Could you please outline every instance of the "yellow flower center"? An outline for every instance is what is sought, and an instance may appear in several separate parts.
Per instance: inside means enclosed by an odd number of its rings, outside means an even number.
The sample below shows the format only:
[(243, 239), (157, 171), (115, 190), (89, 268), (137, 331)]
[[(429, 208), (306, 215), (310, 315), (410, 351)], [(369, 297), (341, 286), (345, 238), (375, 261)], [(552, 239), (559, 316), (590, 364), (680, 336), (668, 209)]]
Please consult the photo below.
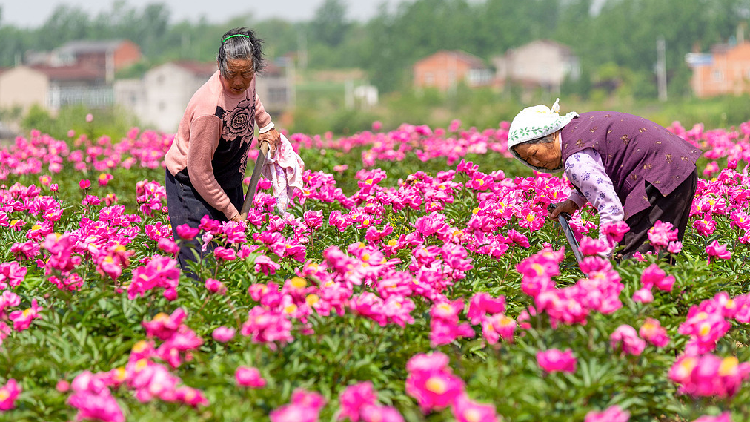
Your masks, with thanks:
[(367, 184), (368, 186), (373, 184), (373, 179), (367, 179), (365, 182), (366, 186)]
[(32, 228), (32, 230), (38, 230), (42, 228), (42, 226), (37, 224), (38, 225), (34, 225)]
[(135, 372), (139, 372), (146, 368), (148, 364), (148, 361), (145, 359), (141, 359), (137, 361), (135, 367)]
[(434, 393), (439, 394), (443, 394), (446, 390), (446, 383), (440, 378), (433, 377), (427, 380), (425, 385), (428, 390)]
[(477, 215), (480, 209), (478, 208), (474, 208), (472, 211), (473, 214), (476, 215)]
[(293, 277), (290, 281), (291, 285), (296, 288), (299, 289), (305, 288), (307, 286), (307, 282), (304, 278), (298, 277)]
[(319, 296), (315, 294), (311, 294), (306, 297), (306, 303), (308, 306), (312, 306), (318, 303), (320, 300)]
[(388, 245), (392, 247), (393, 247), (397, 246), (398, 242), (398, 241), (394, 239), (390, 239), (388, 242)]
[(289, 304), (291, 305), (287, 305), (284, 309), (284, 313), (288, 314), (292, 314), (293, 313), (297, 310), (297, 306), (293, 304)]
[(531, 213), (530, 213), (526, 216), (526, 220), (529, 222), (533, 222), (535, 218), (533, 214)]
[(166, 320), (170, 317), (164, 313), (159, 313), (155, 315), (153, 321), (161, 321)]
[(704, 323), (705, 324), (701, 324), (699, 331), (700, 336), (705, 336), (709, 334), (711, 330), (711, 326), (710, 324)]
[(464, 419), (468, 421), (469, 422), (479, 422), (481, 419), (481, 415), (479, 411), (475, 409), (468, 409), (464, 414)]
[(446, 312), (452, 312), (452, 308), (449, 304), (445, 303), (442, 303), (437, 306), (439, 310)]
[(736, 371), (738, 364), (738, 358), (731, 356), (723, 359), (720, 365), (719, 372), (718, 370), (720, 376), (726, 376), (733, 375)]
[(0, 390), (0, 401), (3, 401), (9, 398), (9, 393), (5, 390)]
[(133, 346), (132, 351), (132, 352), (139, 353), (143, 352), (147, 347), (147, 342), (143, 340), (140, 341), (139, 341)]
[(123, 381), (126, 377), (127, 373), (125, 369), (121, 367), (120, 368), (116, 368), (115, 373), (115, 379), (118, 381)]
[(506, 326), (513, 325), (511, 324), (515, 321), (513, 319), (506, 316), (503, 316), (500, 320), (500, 325), (504, 327)]
[(687, 357), (689, 358), (685, 358), (680, 364), (680, 367), (684, 370), (686, 374), (689, 374), (694, 368), (696, 366), (697, 360), (695, 357)]

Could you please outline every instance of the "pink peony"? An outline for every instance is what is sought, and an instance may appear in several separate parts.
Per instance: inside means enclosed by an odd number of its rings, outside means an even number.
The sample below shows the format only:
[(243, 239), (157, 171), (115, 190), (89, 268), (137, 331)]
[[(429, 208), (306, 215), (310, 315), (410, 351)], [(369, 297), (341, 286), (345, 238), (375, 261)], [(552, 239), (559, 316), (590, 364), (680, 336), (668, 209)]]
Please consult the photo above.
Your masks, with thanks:
[(233, 338), (235, 334), (235, 330), (227, 327), (222, 326), (217, 328), (213, 331), (212, 336), (217, 342), (225, 343), (229, 341)]
[(715, 240), (706, 247), (706, 251), (708, 255), (708, 260), (710, 264), (710, 262), (712, 257), (718, 257), (716, 258), (727, 260), (731, 258), (731, 252), (727, 250), (727, 246), (719, 244), (717, 240)]
[(338, 421), (347, 418), (353, 422), (359, 422), (363, 407), (372, 406), (376, 404), (377, 397), (372, 384), (373, 383), (369, 382), (363, 382), (349, 386), (339, 395), (340, 411)]
[(585, 417), (584, 422), (628, 422), (630, 414), (628, 412), (624, 411), (618, 406), (614, 405), (605, 410), (601, 412), (597, 412), (593, 411), (589, 412)]
[(241, 366), (236, 369), (235, 378), (238, 386), (243, 386), (253, 388), (261, 388), (266, 386), (266, 380), (262, 378), (261, 374), (257, 368)]
[(647, 343), (642, 339), (638, 337), (638, 334), (634, 328), (628, 325), (621, 325), (614, 331), (610, 337), (610, 345), (615, 351), (618, 350), (620, 345), (622, 346), (622, 351), (627, 354), (638, 356), (642, 353)]
[(659, 321), (648, 317), (646, 321), (640, 328), (639, 333), (642, 338), (659, 348), (665, 347), (670, 341), (665, 328), (661, 327)]
[(6, 411), (15, 408), (15, 402), (19, 395), (21, 391), (21, 389), (18, 385), (15, 379), (9, 379), (4, 387), (0, 387), (0, 411)]
[(548, 373), (555, 372), (565, 372), (572, 373), (576, 371), (577, 360), (573, 355), (571, 350), (567, 349), (563, 352), (557, 349), (549, 349), (551, 350), (537, 352), (537, 364)]

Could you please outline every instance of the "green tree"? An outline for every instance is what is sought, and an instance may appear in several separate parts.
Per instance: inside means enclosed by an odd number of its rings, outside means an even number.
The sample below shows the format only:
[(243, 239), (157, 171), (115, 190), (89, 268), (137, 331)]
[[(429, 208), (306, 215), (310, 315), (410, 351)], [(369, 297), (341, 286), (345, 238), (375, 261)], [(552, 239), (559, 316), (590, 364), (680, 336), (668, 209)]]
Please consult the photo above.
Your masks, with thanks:
[(313, 19), (310, 25), (310, 32), (312, 39), (328, 46), (335, 47), (339, 45), (344, 39), (349, 25), (346, 21), (347, 5), (341, 0), (326, 0), (316, 11)]

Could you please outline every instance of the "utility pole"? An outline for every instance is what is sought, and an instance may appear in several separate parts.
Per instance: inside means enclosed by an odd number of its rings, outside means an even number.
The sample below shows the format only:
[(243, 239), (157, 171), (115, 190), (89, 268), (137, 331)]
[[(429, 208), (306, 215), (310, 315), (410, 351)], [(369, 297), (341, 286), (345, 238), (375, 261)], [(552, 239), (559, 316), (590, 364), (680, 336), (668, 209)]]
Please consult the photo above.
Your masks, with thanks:
[(657, 39), (657, 65), (656, 67), (659, 101), (667, 101), (667, 88), (666, 65), (666, 43), (662, 35)]

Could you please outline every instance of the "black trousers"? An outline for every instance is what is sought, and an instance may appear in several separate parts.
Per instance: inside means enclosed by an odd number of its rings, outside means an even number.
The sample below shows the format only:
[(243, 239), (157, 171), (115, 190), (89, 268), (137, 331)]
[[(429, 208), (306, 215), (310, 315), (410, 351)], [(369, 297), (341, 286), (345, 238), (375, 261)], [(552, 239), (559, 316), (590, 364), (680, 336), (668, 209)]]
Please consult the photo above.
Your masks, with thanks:
[[(228, 221), (224, 214), (207, 203), (198, 193), (189, 181), (186, 170), (184, 170), (175, 177), (167, 169), (166, 174), (165, 185), (167, 196), (168, 213), (175, 241), (180, 240), (175, 227), (185, 224), (193, 228), (198, 228), (203, 217), (208, 214), (212, 220)], [(197, 237), (191, 241), (181, 240), (178, 261), (183, 271), (195, 279), (195, 275), (187, 265), (187, 261), (196, 261), (195, 251), (198, 253), (198, 258), (202, 260), (204, 256), (212, 253), (215, 246), (211, 243), (207, 247), (206, 251), (202, 251), (202, 243)], [(225, 192), (237, 209), (241, 209), (244, 198), (242, 186), (234, 188), (224, 188)]]
[(623, 247), (618, 253), (618, 257), (625, 258), (630, 258), (637, 252), (643, 254), (654, 251), (654, 247), (648, 242), (648, 230), (653, 227), (656, 221), (671, 222), (678, 231), (678, 240), (682, 242), (687, 225), (692, 202), (697, 188), (697, 168), (687, 179), (668, 195), (664, 196), (650, 183), (646, 182), (646, 191), (650, 205), (650, 207), (630, 217), (626, 221), (630, 229), (624, 236), (619, 245)]

